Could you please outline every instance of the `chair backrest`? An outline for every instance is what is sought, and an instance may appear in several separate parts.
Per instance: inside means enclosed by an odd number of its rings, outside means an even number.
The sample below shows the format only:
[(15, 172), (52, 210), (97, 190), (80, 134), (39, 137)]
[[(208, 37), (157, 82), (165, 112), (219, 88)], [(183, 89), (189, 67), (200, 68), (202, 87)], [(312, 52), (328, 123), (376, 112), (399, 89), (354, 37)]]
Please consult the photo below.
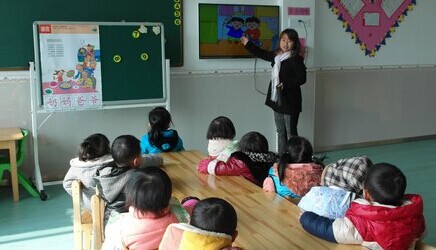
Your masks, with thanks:
[(26, 143), (29, 132), (27, 130), (23, 129), (22, 130), (23, 137), (22, 139), (18, 141), (17, 159), (17, 166), (20, 166), (24, 160), (27, 149), (27, 143)]
[(91, 197), (91, 208), (92, 210), (91, 215), (86, 209), (82, 209), (82, 183), (78, 180), (74, 180), (72, 183), (73, 216), (74, 238), (76, 250), (88, 249), (99, 250), (101, 249), (104, 238), (104, 215), (105, 203), (98, 193), (98, 188), (96, 194)]
[(94, 249), (101, 249), (103, 241), (104, 241), (104, 217), (105, 203), (104, 201), (99, 194), (98, 188), (96, 188), (96, 194), (91, 197), (91, 201), (93, 232), (93, 241)]
[(92, 220), (91, 216), (88, 211), (82, 209), (81, 200), (82, 202), (82, 183), (78, 180), (74, 180), (72, 183), (72, 189), (73, 211), (73, 224), (74, 232), (75, 250), (91, 249), (92, 231)]

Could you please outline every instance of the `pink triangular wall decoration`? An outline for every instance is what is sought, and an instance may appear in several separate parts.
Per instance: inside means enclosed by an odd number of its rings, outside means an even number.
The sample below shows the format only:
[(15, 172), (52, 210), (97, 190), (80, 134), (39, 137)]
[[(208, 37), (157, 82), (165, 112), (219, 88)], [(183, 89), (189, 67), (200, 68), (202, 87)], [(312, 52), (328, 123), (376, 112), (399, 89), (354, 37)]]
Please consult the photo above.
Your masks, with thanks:
[(374, 57), (377, 51), (380, 49), (381, 45), (385, 45), (386, 38), (390, 38), (404, 18), (413, 9), (416, 4), (416, 0), (326, 0), (333, 13), (337, 15), (343, 26), (346, 30), (346, 32), (350, 32), (352, 38), (369, 57)]

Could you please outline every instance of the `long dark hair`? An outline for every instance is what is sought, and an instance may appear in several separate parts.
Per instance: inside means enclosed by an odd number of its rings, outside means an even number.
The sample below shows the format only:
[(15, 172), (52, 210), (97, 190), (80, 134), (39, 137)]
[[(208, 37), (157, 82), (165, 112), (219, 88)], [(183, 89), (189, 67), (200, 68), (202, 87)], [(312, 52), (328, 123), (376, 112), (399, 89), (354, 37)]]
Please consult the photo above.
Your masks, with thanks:
[(155, 107), (149, 114), (149, 121), (150, 125), (149, 138), (150, 142), (152, 145), (156, 145), (161, 137), (163, 133), (163, 131), (167, 130), (172, 122), (170, 113), (163, 107)]
[(103, 156), (110, 153), (110, 143), (108, 139), (105, 135), (98, 133), (88, 136), (79, 146), (79, 150), (78, 154), (79, 160), (84, 161), (92, 160)]
[(313, 149), (311, 144), (306, 138), (297, 136), (293, 136), (288, 140), (287, 145), (287, 151), (285, 154), (281, 155), (279, 160), (278, 167), (278, 173), (280, 181), (282, 182), (284, 178), (285, 174), (286, 165), (294, 163), (308, 163), (313, 162), (312, 158), (313, 154)]
[(291, 56), (300, 55), (301, 53), (302, 47), (300, 41), (299, 36), (296, 30), (292, 29), (286, 29), (282, 31), (279, 37), (279, 40), (278, 47), (275, 51), (276, 55), (277, 54), (281, 52), (280, 43), (280, 41), (285, 34), (293, 43), (293, 47), (291, 49)]

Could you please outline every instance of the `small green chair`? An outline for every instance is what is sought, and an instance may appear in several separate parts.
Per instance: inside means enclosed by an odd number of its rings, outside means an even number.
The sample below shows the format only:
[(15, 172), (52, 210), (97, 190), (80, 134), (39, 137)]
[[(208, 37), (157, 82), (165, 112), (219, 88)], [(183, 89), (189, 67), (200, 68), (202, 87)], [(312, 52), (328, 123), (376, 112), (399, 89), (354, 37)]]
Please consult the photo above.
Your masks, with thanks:
[[(30, 181), (26, 178), (18, 168), (20, 166), (21, 166), (24, 160), (26, 152), (26, 140), (29, 133), (27, 130), (22, 130), (23, 137), (22, 139), (18, 141), (17, 160), (17, 168), (19, 185), (20, 183), (29, 193), (32, 197), (39, 197), (39, 193), (34, 187)], [(2, 180), (4, 171), (6, 170), (10, 172), (11, 171), (11, 167), (9, 159), (9, 157), (0, 155), (0, 181)]]

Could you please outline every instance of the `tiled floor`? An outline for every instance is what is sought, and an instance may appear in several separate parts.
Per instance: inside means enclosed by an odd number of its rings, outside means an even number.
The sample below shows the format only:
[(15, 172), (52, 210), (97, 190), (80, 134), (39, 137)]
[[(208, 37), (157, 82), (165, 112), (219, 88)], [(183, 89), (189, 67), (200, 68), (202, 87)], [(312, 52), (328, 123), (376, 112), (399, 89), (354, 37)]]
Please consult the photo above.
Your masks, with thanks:
[[(19, 250), (36, 249), (40, 248), (45, 250), (58, 249), (73, 249), (72, 206), (70, 197), (63, 189), (61, 185), (45, 186), (46, 193), (50, 197), (45, 201), (30, 197), (24, 189), (20, 189), (20, 201), (16, 203), (12, 201), (12, 190), (8, 187), (0, 187), (0, 249)], [(427, 236), (424, 242), (428, 244), (436, 246), (436, 198), (435, 186), (436, 166), (436, 140), (429, 140), (354, 149), (327, 152), (328, 157), (324, 163), (329, 163), (345, 157), (366, 154), (374, 163), (381, 162), (388, 162), (396, 165), (403, 170), (408, 179), (407, 193), (420, 193), (424, 199), (424, 212), (427, 224)]]
[(36, 249), (40, 248), (46, 250), (73, 249), (72, 205), (71, 198), (63, 189), (61, 185), (52, 185), (44, 188), (49, 197), (45, 202), (37, 198), (32, 198), (24, 189), (20, 189), (20, 202), (13, 202), (12, 197), (12, 190), (8, 187), (0, 187), (0, 249), (19, 250)]

